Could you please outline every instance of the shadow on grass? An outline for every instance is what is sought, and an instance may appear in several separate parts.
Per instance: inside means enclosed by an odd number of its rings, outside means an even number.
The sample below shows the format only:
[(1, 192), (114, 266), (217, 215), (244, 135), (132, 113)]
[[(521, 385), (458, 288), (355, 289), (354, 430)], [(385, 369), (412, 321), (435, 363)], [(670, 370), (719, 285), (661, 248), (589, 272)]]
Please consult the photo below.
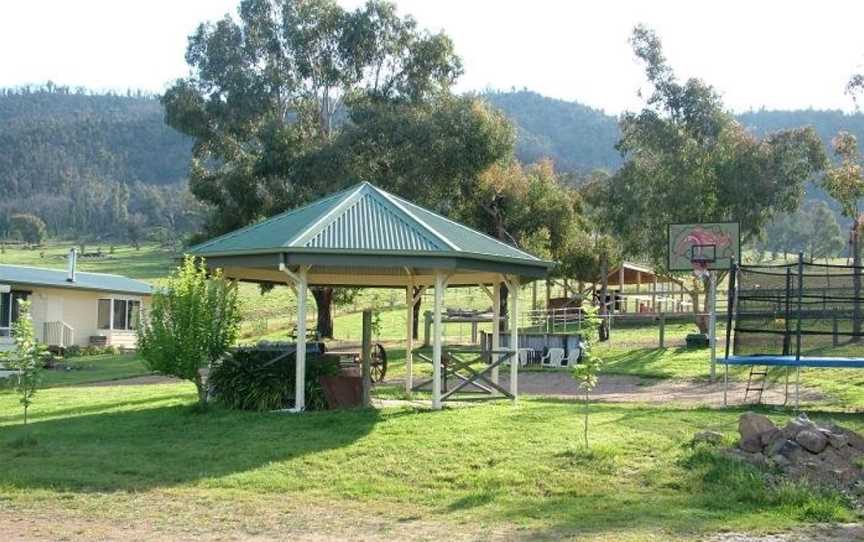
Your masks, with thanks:
[[(35, 422), (26, 427), (19, 425), (4, 427), (0, 439), (0, 464), (15, 464), (15, 469), (0, 469), (0, 486), (76, 491), (132, 491), (171, 486), (253, 470), (272, 463), (348, 446), (368, 434), (379, 420), (379, 412), (370, 409), (297, 415), (252, 413), (213, 409), (198, 415), (188, 404), (127, 411), (85, 415)], [(12, 445), (29, 432), (39, 443), (33, 450), (15, 449)], [(133, 403), (146, 405), (147, 399)]]

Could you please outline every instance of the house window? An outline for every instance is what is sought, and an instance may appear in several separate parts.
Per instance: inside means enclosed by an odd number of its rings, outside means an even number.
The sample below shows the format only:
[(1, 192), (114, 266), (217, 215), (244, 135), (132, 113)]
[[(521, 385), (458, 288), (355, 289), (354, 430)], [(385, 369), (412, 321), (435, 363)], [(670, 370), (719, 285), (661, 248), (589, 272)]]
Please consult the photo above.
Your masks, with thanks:
[(98, 302), (98, 328), (101, 330), (135, 330), (138, 324), (140, 309), (140, 301), (123, 299), (100, 299)]
[(28, 298), (28, 292), (13, 291), (0, 294), (0, 337), (10, 337), (12, 324), (18, 321), (19, 317), (19, 302)]

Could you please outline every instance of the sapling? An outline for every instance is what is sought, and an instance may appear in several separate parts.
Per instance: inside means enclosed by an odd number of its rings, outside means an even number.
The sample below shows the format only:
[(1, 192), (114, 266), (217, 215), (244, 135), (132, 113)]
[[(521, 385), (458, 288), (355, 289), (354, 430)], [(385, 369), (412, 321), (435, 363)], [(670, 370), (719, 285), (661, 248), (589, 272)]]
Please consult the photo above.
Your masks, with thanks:
[(15, 349), (3, 356), (6, 366), (15, 373), (13, 379), (15, 391), (19, 394), (19, 401), (24, 410), (24, 424), (28, 424), (28, 412), (41, 380), (41, 372), (43, 361), (47, 351), (45, 347), (36, 340), (30, 310), (30, 302), (25, 299), (13, 299), (13, 303), (18, 303), (18, 319), (12, 325), (12, 334), (15, 344)]
[(602, 365), (602, 360), (594, 354), (592, 346), (598, 338), (602, 320), (598, 315), (598, 308), (584, 300), (581, 308), (583, 315), (581, 333), (582, 331), (583, 350), (581, 358), (572, 370), (573, 377), (577, 380), (580, 389), (583, 393), (582, 399), (583, 405), (583, 436), (585, 448), (589, 445), (588, 436), (589, 428), (590, 394), (597, 384), (599, 371)]
[(237, 287), (225, 278), (219, 270), (209, 273), (203, 260), (187, 257), (154, 294), (148, 318), (141, 318), (138, 329), (138, 346), (145, 363), (151, 370), (194, 382), (198, 393), (199, 405), (203, 410), (207, 401), (207, 389), (200, 370), (219, 361), (231, 348), (239, 335), (240, 313)]

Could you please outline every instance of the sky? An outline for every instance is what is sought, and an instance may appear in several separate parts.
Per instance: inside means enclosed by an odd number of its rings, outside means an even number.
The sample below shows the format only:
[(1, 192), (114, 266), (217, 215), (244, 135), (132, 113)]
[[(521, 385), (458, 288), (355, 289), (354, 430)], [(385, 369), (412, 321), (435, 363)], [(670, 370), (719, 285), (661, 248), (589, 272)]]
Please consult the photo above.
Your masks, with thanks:
[[(637, 92), (645, 78), (626, 41), (634, 25), (642, 22), (655, 29), (663, 41), (666, 56), (680, 78), (700, 77), (716, 87), (731, 110), (808, 108), (852, 110), (853, 104), (843, 89), (851, 74), (864, 71), (864, 37), (859, 26), (864, 17), (864, 2), (836, 0), (808, 1), (751, 0), (697, 1), (650, 0), (587, 2), (569, 0), (396, 0), (400, 13), (413, 15), (421, 27), (449, 34), (466, 68), (458, 90), (529, 88), (548, 96), (581, 102), (613, 114), (640, 108)], [(239, 0), (0, 0), (0, 87), (51, 82), (97, 89), (163, 91), (172, 81), (189, 73), (184, 58), (187, 37), (200, 22), (215, 20), (235, 11)], [(344, 6), (354, 8), (365, 0), (339, 0)]]

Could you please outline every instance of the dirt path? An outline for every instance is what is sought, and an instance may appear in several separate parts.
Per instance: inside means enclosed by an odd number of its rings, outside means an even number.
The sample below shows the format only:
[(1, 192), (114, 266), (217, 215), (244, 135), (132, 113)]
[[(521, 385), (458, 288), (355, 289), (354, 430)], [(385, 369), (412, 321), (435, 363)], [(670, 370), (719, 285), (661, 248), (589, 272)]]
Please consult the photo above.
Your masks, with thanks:
[[(600, 375), (598, 386), (591, 393), (593, 400), (611, 402), (676, 403), (680, 404), (717, 406), (723, 404), (724, 384), (721, 378), (717, 382), (682, 380), (650, 379), (635, 376), (615, 375)], [(567, 398), (575, 397), (581, 393), (576, 382), (569, 374), (561, 372), (526, 372), (519, 375), (519, 393)], [(728, 403), (743, 403), (746, 382), (730, 382), (728, 388)], [(772, 404), (782, 404), (784, 399), (784, 389), (782, 385), (768, 388), (763, 395), (763, 403)], [(817, 391), (801, 387), (801, 400), (813, 401), (825, 398)], [(790, 385), (790, 400), (793, 399), (794, 387)]]
[[(722, 379), (715, 382), (684, 380), (653, 379), (623, 375), (601, 375), (598, 386), (592, 391), (592, 400), (608, 402), (669, 403), (716, 406), (722, 405), (724, 388)], [(581, 393), (575, 380), (566, 372), (533, 372), (524, 372), (519, 375), (519, 391), (523, 394), (569, 399), (578, 397)], [(147, 375), (125, 379), (81, 384), (86, 387), (147, 385), (181, 382), (174, 378), (157, 375)], [(784, 387), (776, 384), (765, 391), (761, 402), (768, 404), (784, 404)], [(744, 401), (746, 382), (729, 382), (728, 403), (739, 404)], [(801, 401), (816, 401), (824, 399), (824, 395), (813, 389), (801, 387)], [(503, 375), (500, 382), (505, 389), (509, 389), (509, 379)], [(402, 384), (402, 379), (387, 380), (390, 384)], [(790, 385), (790, 402), (794, 397), (794, 386)]]
[[(598, 386), (591, 392), (592, 401), (615, 402), (627, 402), (719, 406), (723, 404), (724, 386), (722, 379), (715, 382), (686, 380), (653, 379), (623, 375), (600, 375)], [(547, 372), (534, 371), (519, 373), (519, 394), (553, 397), (563, 399), (574, 399), (582, 395), (577, 383), (568, 372), (551, 371)], [(729, 404), (741, 404), (744, 400), (746, 382), (729, 382), (727, 399)], [(784, 386), (780, 385), (767, 388), (761, 400), (766, 404), (784, 404)], [(801, 387), (801, 401), (817, 401), (826, 397), (816, 390)], [(500, 380), (503, 388), (509, 389), (509, 378), (503, 375)], [(794, 386), (790, 385), (790, 401), (794, 401)], [(751, 392), (748, 402), (752, 402), (754, 398)], [(402, 383), (395, 380), (387, 383)]]

